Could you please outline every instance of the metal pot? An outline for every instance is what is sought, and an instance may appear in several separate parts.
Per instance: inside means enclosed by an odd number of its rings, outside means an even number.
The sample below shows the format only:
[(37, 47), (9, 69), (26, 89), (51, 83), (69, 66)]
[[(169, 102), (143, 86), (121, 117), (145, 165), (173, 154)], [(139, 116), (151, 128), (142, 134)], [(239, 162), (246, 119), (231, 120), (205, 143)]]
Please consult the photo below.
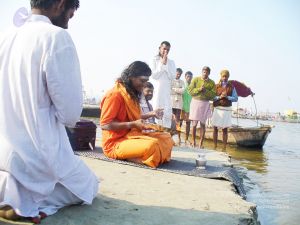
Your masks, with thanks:
[(205, 160), (205, 155), (204, 154), (200, 154), (199, 154), (197, 159), (196, 157), (196, 166), (199, 167), (205, 167), (207, 162), (206, 158)]

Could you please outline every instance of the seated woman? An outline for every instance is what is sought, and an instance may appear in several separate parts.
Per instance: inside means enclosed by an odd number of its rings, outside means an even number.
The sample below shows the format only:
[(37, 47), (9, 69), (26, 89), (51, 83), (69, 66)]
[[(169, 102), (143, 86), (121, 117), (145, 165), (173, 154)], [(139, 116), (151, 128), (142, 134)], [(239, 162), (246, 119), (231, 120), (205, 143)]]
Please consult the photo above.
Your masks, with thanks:
[(159, 132), (144, 133), (141, 131), (148, 128), (141, 117), (141, 109), (139, 103), (141, 94), (145, 84), (148, 80), (151, 74), (151, 70), (146, 63), (139, 61), (135, 61), (126, 68), (122, 73), (120, 78), (118, 78), (114, 87), (106, 93), (100, 104), (101, 112), (100, 122), (102, 130), (102, 146), (105, 156), (115, 159), (122, 159), (142, 163), (154, 168), (163, 163), (170, 161), (172, 146), (173, 148), (174, 142), (169, 133)]

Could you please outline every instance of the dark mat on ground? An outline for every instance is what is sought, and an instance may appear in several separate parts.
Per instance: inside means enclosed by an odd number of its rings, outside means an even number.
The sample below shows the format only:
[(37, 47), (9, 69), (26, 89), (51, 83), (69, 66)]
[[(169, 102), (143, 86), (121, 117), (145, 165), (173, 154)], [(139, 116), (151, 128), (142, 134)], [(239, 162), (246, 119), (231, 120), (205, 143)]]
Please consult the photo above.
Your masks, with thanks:
[(116, 163), (138, 167), (149, 169), (162, 171), (193, 176), (208, 178), (213, 179), (221, 179), (229, 181), (233, 183), (235, 188), (242, 198), (246, 199), (246, 192), (245, 192), (242, 179), (238, 176), (237, 172), (234, 168), (218, 166), (206, 165), (205, 169), (201, 168), (197, 168), (194, 163), (185, 161), (178, 158), (172, 158), (170, 162), (164, 164), (155, 169), (149, 167), (145, 165), (135, 163), (122, 160), (117, 160), (106, 157), (103, 153), (101, 148), (97, 148), (91, 152), (91, 150), (85, 151), (75, 151), (76, 156), (77, 155), (106, 161)]

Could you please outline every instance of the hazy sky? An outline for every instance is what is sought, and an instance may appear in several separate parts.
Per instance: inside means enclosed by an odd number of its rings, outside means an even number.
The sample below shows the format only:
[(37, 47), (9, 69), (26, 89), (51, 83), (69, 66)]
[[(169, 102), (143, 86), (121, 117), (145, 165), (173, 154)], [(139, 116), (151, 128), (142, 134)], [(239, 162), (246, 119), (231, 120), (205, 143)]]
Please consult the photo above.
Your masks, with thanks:
[[(294, 109), (300, 113), (300, 1), (295, 0), (135, 0), (82, 0), (79, 9), (69, 24), (69, 30), (77, 48), (81, 64), (83, 82), (85, 90), (91, 95), (100, 96), (103, 90), (110, 88), (125, 66), (136, 60), (149, 61), (157, 53), (160, 43), (165, 40), (169, 41), (172, 45), (169, 57), (173, 59), (177, 67), (181, 67), (185, 73), (189, 69), (196, 76), (200, 75), (202, 67), (206, 65), (211, 67), (211, 78), (218, 82), (220, 69), (227, 68), (230, 72), (230, 78), (244, 82), (256, 93), (255, 98), (257, 105), (258, 111), (281, 112), (287, 109)], [(7, 27), (12, 26), (13, 13), (20, 7), (24, 6), (30, 9), (28, 0), (0, 0), (1, 4), (0, 11), (0, 35)], [(253, 100), (249, 97), (245, 99), (239, 98), (239, 106), (254, 110)]]

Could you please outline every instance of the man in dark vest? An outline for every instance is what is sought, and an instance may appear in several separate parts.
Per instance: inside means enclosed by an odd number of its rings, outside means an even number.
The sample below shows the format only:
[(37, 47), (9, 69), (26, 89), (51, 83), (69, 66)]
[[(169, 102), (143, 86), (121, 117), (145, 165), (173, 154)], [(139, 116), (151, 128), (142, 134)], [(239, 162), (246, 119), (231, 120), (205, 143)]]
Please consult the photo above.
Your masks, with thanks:
[(221, 128), (223, 132), (223, 150), (226, 150), (227, 141), (228, 137), (228, 127), (231, 127), (232, 123), (231, 122), (231, 115), (232, 111), (231, 106), (232, 106), (232, 102), (236, 102), (238, 99), (237, 93), (235, 89), (232, 85), (230, 81), (228, 81), (229, 75), (229, 71), (227, 70), (222, 70), (220, 74), (221, 76), (219, 83), (216, 86), (216, 96), (213, 103), (214, 109), (212, 118), (211, 122), (213, 127), (214, 127), (213, 139), (214, 143), (214, 147), (216, 150), (217, 146), (218, 136), (218, 128)]

